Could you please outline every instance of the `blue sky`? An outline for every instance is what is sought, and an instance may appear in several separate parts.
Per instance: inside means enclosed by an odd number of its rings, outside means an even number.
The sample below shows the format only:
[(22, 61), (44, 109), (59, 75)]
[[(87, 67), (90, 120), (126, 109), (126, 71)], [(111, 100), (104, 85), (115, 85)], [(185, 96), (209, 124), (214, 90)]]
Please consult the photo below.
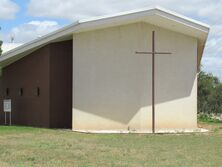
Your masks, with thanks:
[[(8, 33), (12, 28), (22, 24), (27, 23), (34, 20), (43, 21), (47, 19), (47, 17), (34, 17), (29, 14), (28, 13), (28, 6), (29, 0), (13, 0), (10, 2), (14, 2), (18, 7), (18, 12), (16, 12), (15, 18), (11, 19), (12, 18), (6, 19), (2, 18), (2, 20), (0, 17), (0, 25), (2, 29), (2, 33)], [(66, 25), (70, 23), (70, 20), (64, 19), (60, 19), (54, 18), (52, 19), (60, 24), (58, 25)], [(0, 3), (1, 5), (1, 1)]]
[(192, 18), (208, 24), (212, 27), (210, 33), (202, 61), (203, 69), (205, 71), (210, 72), (217, 76), (222, 80), (222, 11), (222, 0), (193, 0), (191, 1), (183, 0), (114, 0), (0, 0), (0, 25), (2, 29), (0, 33), (0, 38), (4, 41), (4, 45), (10, 44), (10, 37), (14, 36), (14, 43), (24, 43), (69, 24), (76, 20), (96, 16), (120, 12), (123, 11), (152, 6), (160, 6)]

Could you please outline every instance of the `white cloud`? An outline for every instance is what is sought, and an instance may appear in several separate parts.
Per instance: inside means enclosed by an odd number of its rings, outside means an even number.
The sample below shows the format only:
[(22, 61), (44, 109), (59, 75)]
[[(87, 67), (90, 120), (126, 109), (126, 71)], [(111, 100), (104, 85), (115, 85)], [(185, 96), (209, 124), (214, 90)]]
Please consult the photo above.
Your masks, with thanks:
[(222, 15), (221, 8), (222, 10), (222, 1), (220, 0), (214, 0), (210, 1), (207, 1), (209, 2), (204, 5), (206, 5), (203, 9), (199, 10), (198, 11), (198, 15), (201, 16), (208, 17), (212, 17), (210, 18), (214, 21), (219, 21), (217, 20), (221, 19)]
[(204, 57), (202, 61), (203, 65), (204, 63), (203, 70), (209, 73), (211, 73), (217, 76), (222, 80), (222, 56), (217, 56), (219, 57)]
[(16, 13), (19, 9), (18, 5), (12, 1), (10, 0), (0, 0), (0, 19), (12, 19), (14, 18)]
[(63, 1), (59, 0), (30, 0), (28, 7), (28, 11), (32, 16), (54, 18), (62, 18), (74, 20), (87, 17), (107, 14), (117, 12), (138, 8), (141, 8), (151, 6), (156, 6), (156, 5), (165, 7), (169, 9), (174, 10), (177, 12), (189, 15), (195, 15), (201, 17), (211, 16), (213, 20), (218, 20), (221, 18), (222, 14), (220, 11), (222, 7), (222, 0), (195, 0), (191, 1), (183, 0), (178, 1), (178, 0), (146, 0), (67, 0)]
[(33, 16), (43, 17), (58, 18), (64, 18), (72, 20), (88, 17), (90, 16), (103, 15), (103, 14), (115, 12), (119, 2), (115, 0), (110, 0), (106, 1), (102, 0), (93, 1), (79, 0), (65, 0), (67, 1), (56, 0), (50, 1), (52, 0), (43, 0), (39, 1), (35, 0), (31, 0), (29, 4), (28, 5), (28, 12)]
[(222, 23), (217, 25), (212, 25), (209, 38), (207, 42), (207, 43), (203, 57), (202, 61), (203, 69), (204, 71), (212, 73), (217, 76), (222, 80)]
[(210, 35), (206, 45), (205, 52), (205, 56), (208, 57), (215, 57), (222, 56), (222, 24), (218, 24), (220, 25), (215, 25), (211, 26)]
[(33, 21), (26, 23), (13, 28), (12, 29), (9, 33), (3, 35), (4, 42), (10, 42), (11, 36), (15, 37), (14, 38), (14, 42), (19, 43), (24, 43), (44, 35), (50, 32), (57, 30), (60, 26), (57, 22), (53, 21)]
[(2, 47), (3, 53), (4, 53), (13, 49), (23, 44), (21, 43), (3, 43)]
[[(154, 0), (146, 1), (148, 0), (95, 0), (68, 0), (64, 1), (58, 0), (50, 1), (52, 0), (43, 0), (39, 1), (35, 0), (31, 0), (29, 4), (28, 5), (28, 9), (29, 13), (33, 16), (43, 17), (58, 18), (64, 18), (73, 20), (100, 15), (108, 14), (132, 9), (145, 7), (150, 6), (157, 4)], [(176, 0), (161, 0), (157, 2), (161, 3), (164, 6), (168, 6), (166, 2), (165, 1), (171, 2), (175, 2)]]

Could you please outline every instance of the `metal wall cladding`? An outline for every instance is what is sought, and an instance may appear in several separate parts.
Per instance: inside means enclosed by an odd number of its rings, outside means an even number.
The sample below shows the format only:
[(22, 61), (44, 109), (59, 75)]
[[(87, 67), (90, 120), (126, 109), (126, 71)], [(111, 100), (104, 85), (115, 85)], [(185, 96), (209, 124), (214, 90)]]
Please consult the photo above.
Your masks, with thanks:
[(12, 99), (12, 125), (19, 125), (52, 128), (71, 128), (72, 116), (72, 40), (49, 44), (37, 50), (17, 61), (4, 68), (2, 72), (2, 76), (0, 78), (0, 124), (5, 124), (5, 119), (3, 109), (3, 99)]

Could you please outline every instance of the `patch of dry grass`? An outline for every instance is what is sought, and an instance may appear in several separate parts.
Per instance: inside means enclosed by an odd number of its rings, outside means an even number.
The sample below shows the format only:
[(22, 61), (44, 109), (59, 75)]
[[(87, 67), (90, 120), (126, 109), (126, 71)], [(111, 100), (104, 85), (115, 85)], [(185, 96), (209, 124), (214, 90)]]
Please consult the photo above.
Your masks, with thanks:
[(188, 167), (194, 167), (221, 166), (222, 162), (221, 154), (222, 156), (222, 124), (212, 125), (202, 124), (199, 126), (210, 128), (210, 133), (204, 134), (192, 134), (170, 135), (161, 135), (115, 134), (83, 134), (60, 130), (52, 130), (35, 128), (17, 127), (0, 127), (0, 167), (19, 167), (44, 166), (48, 167), (77, 166), (127, 166), (138, 167), (142, 166), (157, 167), (175, 167), (179, 166)]

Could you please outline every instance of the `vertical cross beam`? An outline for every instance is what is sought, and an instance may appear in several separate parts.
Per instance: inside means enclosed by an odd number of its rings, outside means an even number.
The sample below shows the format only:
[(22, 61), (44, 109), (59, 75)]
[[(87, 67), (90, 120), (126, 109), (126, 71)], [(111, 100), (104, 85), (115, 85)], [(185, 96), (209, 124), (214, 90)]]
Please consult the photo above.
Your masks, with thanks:
[(155, 133), (155, 31), (152, 31), (152, 132)]
[(155, 56), (158, 54), (172, 54), (169, 52), (156, 52), (155, 47), (155, 31), (152, 31), (152, 51), (150, 52), (137, 52), (136, 50), (136, 54), (151, 54), (152, 56), (152, 132), (155, 133)]

